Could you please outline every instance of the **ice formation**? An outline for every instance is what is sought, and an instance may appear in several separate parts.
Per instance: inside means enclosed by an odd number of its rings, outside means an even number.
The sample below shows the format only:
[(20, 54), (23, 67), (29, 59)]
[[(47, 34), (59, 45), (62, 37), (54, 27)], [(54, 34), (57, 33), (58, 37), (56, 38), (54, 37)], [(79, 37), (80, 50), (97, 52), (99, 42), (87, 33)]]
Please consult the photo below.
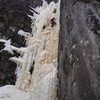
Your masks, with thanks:
[(12, 48), (13, 48), (15, 47), (11, 45), (11, 40), (10, 39), (8, 40), (0, 39), (0, 42), (4, 42), (4, 44), (5, 48), (0, 51), (0, 52), (5, 51), (3, 50), (10, 52), (8, 53), (14, 54), (12, 50)]
[(5, 86), (0, 88), (0, 100), (28, 100), (29, 96), (28, 93), (23, 92), (15, 87), (16, 86), (11, 85), (7, 85)]
[[(16, 82), (15, 87), (12, 87), (11, 85), (12, 90), (14, 88), (17, 88), (13, 91), (19, 91), (23, 92), (22, 98), (25, 98), (20, 100), (57, 100), (57, 93), (56, 95), (57, 89), (56, 85), (57, 83), (57, 67), (58, 41), (59, 30), (60, 26), (59, 22), (60, 8), (60, 1), (57, 3), (52, 2), (49, 4), (48, 5), (46, 1), (43, 1), (43, 5), (40, 7), (35, 8), (35, 11), (39, 13), (34, 13), (34, 16), (27, 15), (32, 18), (32, 35), (29, 33), (25, 32), (21, 30), (17, 33), (26, 37), (26, 47), (20, 48), (13, 47), (12, 44), (11, 46), (10, 44), (8, 49), (12, 51), (13, 50), (18, 51), (16, 52), (20, 53), (20, 57), (19, 58), (13, 57), (9, 59), (17, 63), (18, 67), (20, 70), (21, 71), (17, 71), (18, 77)], [(12, 96), (14, 94), (10, 93), (9, 88), (7, 93), (12, 97)], [(7, 100), (1, 98), (2, 93), (0, 92), (0, 96), (0, 100)], [(16, 99), (12, 99), (14, 100), (18, 100), (17, 97)], [(0, 91), (3, 90), (0, 87)], [(7, 91), (7, 88), (4, 90)], [(6, 99), (9, 100), (13, 100), (11, 99)], [(18, 96), (20, 94), (19, 92)], [(25, 93), (26, 95), (23, 94)], [(26, 96), (26, 98), (25, 97), (23, 96)]]

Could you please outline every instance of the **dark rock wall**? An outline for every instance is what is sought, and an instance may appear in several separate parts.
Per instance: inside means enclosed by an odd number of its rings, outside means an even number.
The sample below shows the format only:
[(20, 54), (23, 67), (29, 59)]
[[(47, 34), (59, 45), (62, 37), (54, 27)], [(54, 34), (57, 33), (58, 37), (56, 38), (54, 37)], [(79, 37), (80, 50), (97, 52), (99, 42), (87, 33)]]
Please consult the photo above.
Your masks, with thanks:
[(59, 67), (58, 65), (59, 74), (58, 72), (59, 83), (58, 94), (59, 100), (100, 100), (100, 1), (98, 0), (61, 0), (61, 16), (60, 20), (61, 24), (60, 30), (59, 41), (59, 51), (58, 56), (59, 56), (58, 61)]
[[(30, 29), (31, 24), (31, 20), (27, 15), (27, 14), (31, 14), (28, 7), (30, 3), (31, 6), (31, 1), (33, 0), (16, 0), (18, 1), (14, 0), (0, 0), (0, 39), (11, 39), (12, 43), (12, 45), (17, 46), (15, 47), (20, 47), (25, 46), (25, 42), (24, 37), (18, 35), (17, 32), (21, 29), (25, 31), (31, 32), (31, 27)], [(16, 64), (8, 60), (12, 56), (19, 56), (16, 52), (15, 55), (12, 55), (5, 51), (2, 52), (0, 52), (0, 86), (2, 86), (8, 84), (15, 84), (16, 79), (15, 70), (16, 68)], [(4, 43), (2, 42), (0, 42), (0, 50), (4, 48)]]

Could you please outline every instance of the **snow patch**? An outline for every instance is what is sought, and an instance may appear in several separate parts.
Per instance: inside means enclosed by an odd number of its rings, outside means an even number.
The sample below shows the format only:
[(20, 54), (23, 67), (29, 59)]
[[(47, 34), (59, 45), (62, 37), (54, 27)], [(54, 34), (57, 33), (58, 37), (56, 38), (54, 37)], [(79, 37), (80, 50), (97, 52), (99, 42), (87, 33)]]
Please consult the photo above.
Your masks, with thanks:
[(4, 42), (5, 44), (4, 43), (5, 48), (0, 51), (0, 52), (4, 51), (8, 51), (9, 53), (14, 54), (12, 50), (12, 48), (13, 48), (15, 47), (11, 45), (11, 40), (9, 39), (10, 40), (0, 39), (0, 42)]
[(28, 97), (29, 99), (29, 94), (22, 91), (16, 88), (15, 86), (11, 85), (5, 85), (7, 86), (0, 87), (0, 100), (29, 100)]

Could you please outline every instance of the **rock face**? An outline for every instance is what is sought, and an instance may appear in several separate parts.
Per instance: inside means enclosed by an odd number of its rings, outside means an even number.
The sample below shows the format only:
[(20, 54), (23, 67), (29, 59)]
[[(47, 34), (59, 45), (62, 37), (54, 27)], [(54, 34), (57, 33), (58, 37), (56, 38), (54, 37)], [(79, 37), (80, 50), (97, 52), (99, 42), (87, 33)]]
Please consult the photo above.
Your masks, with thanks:
[(98, 0), (61, 0), (61, 19), (60, 24), (61, 22), (61, 28), (59, 38), (59, 51), (58, 56), (59, 54), (58, 61), (59, 64), (58, 69), (59, 71), (58, 76), (59, 80), (60, 78), (59, 85), (58, 94), (59, 100), (100, 100), (100, 1)]
[[(14, 0), (0, 0), (0, 38), (7, 39), (11, 39), (13, 45), (18, 47), (25, 46), (25, 42), (23, 37), (18, 35), (17, 33), (19, 29), (24, 29), (22, 30), (31, 32), (31, 27), (30, 29), (31, 24), (31, 20), (27, 15), (26, 13), (30, 13), (28, 9), (25, 5), (26, 3), (28, 7), (28, 1), (27, 2), (24, 0), (18, 0), (17, 2)], [(0, 53), (0, 86), (8, 84), (15, 84), (16, 76), (15, 74), (16, 64), (8, 60), (11, 56), (15, 56), (13, 55), (12, 55), (5, 51), (1, 52)], [(4, 49), (4, 43), (2, 42), (0, 42), (0, 51), (3, 47)], [(19, 54), (15, 53), (16, 56), (19, 56), (17, 55)], [(32, 0), (29, 0), (30, 1)]]

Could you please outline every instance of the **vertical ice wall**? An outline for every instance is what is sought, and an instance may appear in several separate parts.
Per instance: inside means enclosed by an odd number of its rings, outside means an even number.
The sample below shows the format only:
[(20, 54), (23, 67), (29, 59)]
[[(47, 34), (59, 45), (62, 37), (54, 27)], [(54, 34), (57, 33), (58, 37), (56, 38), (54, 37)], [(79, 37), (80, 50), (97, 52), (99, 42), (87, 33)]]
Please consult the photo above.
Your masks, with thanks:
[(20, 52), (20, 56), (19, 58), (13, 57), (9, 59), (19, 64), (18, 65), (18, 69), (20, 69), (21, 70), (17, 72), (18, 76), (15, 87), (16, 86), (19, 89), (30, 94), (29, 100), (55, 100), (57, 99), (56, 94), (57, 72), (57, 63), (58, 45), (58, 39), (59, 31), (60, 23), (59, 25), (60, 5), (60, 1), (57, 3), (52, 2), (49, 4), (48, 4), (44, 1), (43, 0), (43, 5), (40, 7), (35, 8), (35, 11), (39, 13), (34, 13), (34, 16), (28, 16), (32, 18), (32, 31), (33, 37), (30, 33), (24, 32), (21, 29), (18, 34), (23, 35), (26, 37), (26, 47), (24, 48), (17, 48), (12, 46), (8, 46), (10, 47), (9, 49), (17, 51), (19, 54)]
[(40, 41), (39, 46), (36, 57), (35, 56), (35, 61), (34, 70), (32, 76), (32, 85), (31, 100), (56, 100), (56, 91), (57, 73), (57, 65), (58, 43), (59, 26), (59, 4), (56, 4), (52, 2), (50, 5), (46, 6), (46, 10), (45, 8), (44, 11), (40, 13), (41, 16), (39, 20), (39, 23), (36, 24), (37, 26), (37, 33), (34, 37), (35, 37), (36, 35), (37, 39), (41, 40), (41, 43)]

